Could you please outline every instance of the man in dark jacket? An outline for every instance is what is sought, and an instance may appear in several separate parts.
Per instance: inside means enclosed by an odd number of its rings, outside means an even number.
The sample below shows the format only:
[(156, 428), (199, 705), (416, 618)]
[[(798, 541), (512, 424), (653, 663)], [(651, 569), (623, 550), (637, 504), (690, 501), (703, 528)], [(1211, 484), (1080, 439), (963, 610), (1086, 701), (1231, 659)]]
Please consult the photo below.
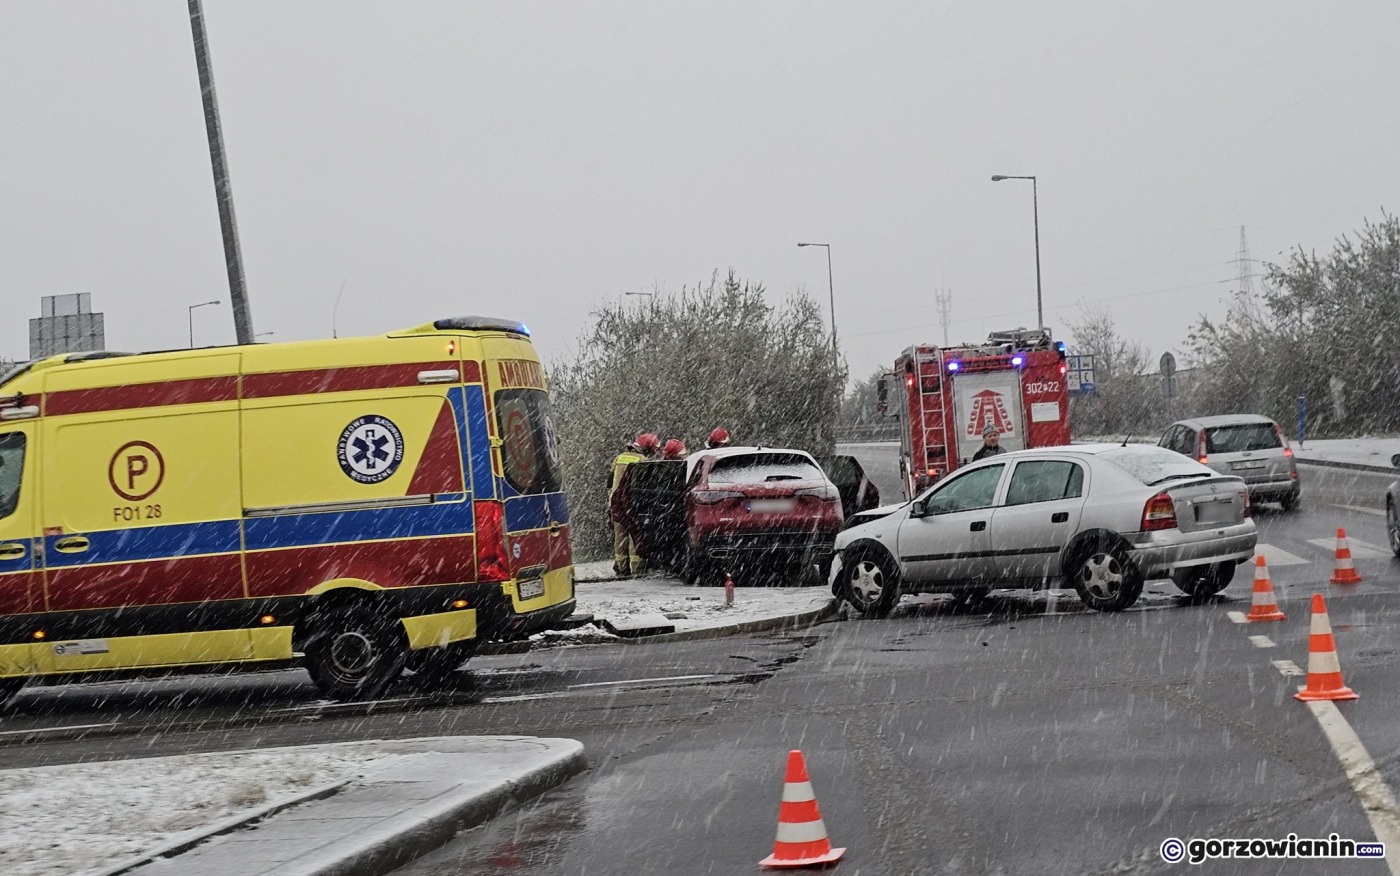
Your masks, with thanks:
[(995, 426), (987, 425), (983, 432), (984, 443), (972, 457), (973, 462), (1005, 452), (1005, 448), (999, 446), (999, 432)]

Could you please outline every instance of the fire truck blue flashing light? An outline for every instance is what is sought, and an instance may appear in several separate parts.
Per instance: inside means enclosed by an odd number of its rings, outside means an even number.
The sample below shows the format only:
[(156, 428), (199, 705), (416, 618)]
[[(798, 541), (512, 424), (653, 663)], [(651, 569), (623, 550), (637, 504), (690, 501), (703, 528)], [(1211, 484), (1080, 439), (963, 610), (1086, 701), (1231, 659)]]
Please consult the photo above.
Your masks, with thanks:
[(1016, 355), (1011, 360), (1011, 364), (1015, 367), (1021, 366), (1024, 362), (1024, 356)]
[(958, 361), (954, 360), (947, 363), (947, 369), (951, 372), (955, 372), (959, 370), (960, 364)]
[(1065, 341), (1061, 341), (1056, 343), (1056, 347), (1058, 351), (1063, 357), (1067, 352), (1067, 346)]

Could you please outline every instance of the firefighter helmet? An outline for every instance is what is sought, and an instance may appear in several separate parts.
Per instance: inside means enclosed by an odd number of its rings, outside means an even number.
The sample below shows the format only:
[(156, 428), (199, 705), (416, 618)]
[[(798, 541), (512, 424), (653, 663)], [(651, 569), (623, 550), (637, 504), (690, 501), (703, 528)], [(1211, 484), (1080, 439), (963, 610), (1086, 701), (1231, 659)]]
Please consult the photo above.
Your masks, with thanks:
[(658, 436), (653, 433), (643, 433), (638, 435), (634, 443), (637, 449), (644, 453), (650, 453), (660, 449), (660, 442)]
[(709, 435), (707, 441), (707, 447), (712, 448), (729, 446), (731, 441), (728, 431), (722, 427), (717, 427)]
[(685, 444), (679, 439), (673, 438), (667, 440), (663, 446), (662, 453), (663, 459), (672, 460), (679, 460), (685, 457), (686, 451)]

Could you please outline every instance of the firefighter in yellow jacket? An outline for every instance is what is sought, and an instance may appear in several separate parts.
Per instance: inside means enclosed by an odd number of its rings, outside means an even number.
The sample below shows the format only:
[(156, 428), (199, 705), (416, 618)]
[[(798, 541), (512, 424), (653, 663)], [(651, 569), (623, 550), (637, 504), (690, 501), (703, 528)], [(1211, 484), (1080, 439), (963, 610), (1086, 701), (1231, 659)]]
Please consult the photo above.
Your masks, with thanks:
[(632, 463), (655, 457), (659, 448), (659, 439), (654, 433), (642, 433), (614, 458), (609, 476), (609, 506), (614, 536), (614, 572), (620, 577), (640, 574), (643, 568), (643, 561), (637, 551), (636, 545), (623, 523), (618, 509), (613, 501), (613, 495), (621, 481), (626, 467)]

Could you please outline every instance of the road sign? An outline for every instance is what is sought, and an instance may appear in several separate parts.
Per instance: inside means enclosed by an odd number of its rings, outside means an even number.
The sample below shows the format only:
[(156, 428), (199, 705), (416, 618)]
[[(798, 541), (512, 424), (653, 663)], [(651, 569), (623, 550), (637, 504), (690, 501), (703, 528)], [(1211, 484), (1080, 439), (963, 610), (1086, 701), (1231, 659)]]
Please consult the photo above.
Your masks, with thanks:
[(1066, 377), (1069, 392), (1075, 394), (1094, 394), (1096, 390), (1096, 382), (1094, 356), (1090, 355), (1071, 355), (1066, 357)]
[(1176, 361), (1172, 353), (1165, 351), (1160, 359), (1160, 370), (1163, 377), (1170, 379), (1176, 370)]

